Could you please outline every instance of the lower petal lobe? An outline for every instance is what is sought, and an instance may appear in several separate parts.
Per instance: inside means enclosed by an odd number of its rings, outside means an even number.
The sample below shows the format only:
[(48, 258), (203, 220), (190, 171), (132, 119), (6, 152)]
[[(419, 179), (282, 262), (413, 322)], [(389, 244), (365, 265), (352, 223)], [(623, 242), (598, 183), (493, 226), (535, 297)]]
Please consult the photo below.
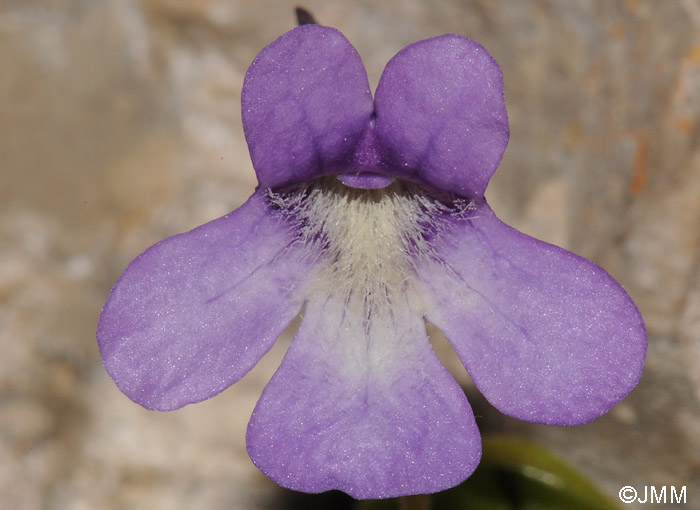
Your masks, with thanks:
[(248, 451), (255, 464), (268, 476), (281, 485), (296, 490), (315, 493), (337, 488), (358, 499), (394, 497), (407, 494), (437, 492), (458, 484), (471, 474), (480, 459), (480, 439), (471, 409), (462, 390), (440, 363), (426, 336), (423, 320), (409, 309), (407, 302), (396, 299), (389, 305), (366, 314), (359, 296), (342, 297), (332, 293), (318, 296), (307, 304), (300, 329), (279, 369), (265, 390), (252, 416), (247, 435)]
[(435, 254), (434, 259), (422, 261), (419, 272), (427, 310), (426, 317), (446, 334), (479, 389), (492, 404), (504, 413), (527, 421), (567, 425), (581, 424), (599, 417), (628, 394), (640, 379), (646, 351), (647, 337), (641, 314), (623, 288), (604, 270), (590, 261), (558, 247), (534, 239), (511, 228), (500, 221), (483, 200), (466, 218), (444, 216), (443, 229), (431, 241)]
[(219, 393), (247, 373), (267, 351), (302, 306), (305, 284), (310, 272), (309, 254), (292, 242), (293, 231), (279, 217), (272, 213), (263, 194), (255, 193), (243, 206), (230, 214), (183, 234), (171, 237), (149, 248), (130, 264), (112, 290), (101, 315), (97, 333), (99, 346), (107, 371), (126, 395), (146, 408), (166, 411), (209, 398)]

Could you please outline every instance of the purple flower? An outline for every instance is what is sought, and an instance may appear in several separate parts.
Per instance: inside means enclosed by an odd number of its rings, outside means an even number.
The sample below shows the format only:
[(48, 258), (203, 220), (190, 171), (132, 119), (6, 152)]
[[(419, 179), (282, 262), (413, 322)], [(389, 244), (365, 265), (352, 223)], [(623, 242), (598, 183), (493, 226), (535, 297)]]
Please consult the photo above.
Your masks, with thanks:
[(306, 24), (287, 33), (261, 51), (247, 72), (242, 97), (243, 124), (260, 187), (238, 210), (191, 231), (162, 241), (135, 258), (113, 288), (101, 315), (97, 336), (106, 369), (126, 395), (148, 409), (171, 410), (212, 397), (240, 379), (265, 354), (292, 319), (301, 312), (304, 320), (280, 367), (264, 391), (248, 426), (247, 443), (252, 462), (280, 485), (309, 493), (339, 489), (357, 498), (380, 498), (444, 490), (468, 478), (480, 460), (480, 436), (463, 390), (440, 363), (427, 338), (424, 319), (443, 330), (481, 392), (498, 409), (511, 416), (538, 423), (576, 425), (598, 418), (629, 393), (641, 375), (647, 343), (642, 317), (624, 289), (600, 267), (572, 253), (524, 235), (501, 222), (485, 202), (484, 191), (503, 154), (509, 137), (500, 67), (482, 46), (461, 36), (447, 35), (411, 44), (388, 62), (373, 101), (360, 57), (343, 35), (331, 28)]

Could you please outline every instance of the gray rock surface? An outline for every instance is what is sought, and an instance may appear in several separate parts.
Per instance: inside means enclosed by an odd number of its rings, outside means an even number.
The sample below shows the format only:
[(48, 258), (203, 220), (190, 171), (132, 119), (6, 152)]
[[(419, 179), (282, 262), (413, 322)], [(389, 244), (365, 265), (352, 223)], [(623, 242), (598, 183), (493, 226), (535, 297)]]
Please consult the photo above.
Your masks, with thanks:
[[(237, 208), (257, 184), (240, 126), (240, 91), (247, 66), (262, 47), (293, 26), (293, 2), (228, 0), (0, 0), (0, 507), (18, 509), (262, 509), (282, 507), (283, 493), (248, 461), (244, 441), (246, 423), (259, 394), (285, 352), (289, 333), (242, 382), (212, 400), (165, 415), (143, 410), (121, 394), (103, 370), (94, 338), (97, 317), (108, 291), (127, 263), (148, 245)], [(416, 0), (312, 1), (304, 3), (322, 23), (340, 28), (360, 51), (375, 86), (386, 61), (408, 43), (450, 31), (482, 42), (504, 68), (512, 141), (487, 195), (497, 213), (509, 223), (534, 236), (560, 244), (600, 263), (628, 288), (646, 319), (651, 339), (645, 376), (630, 397), (598, 421), (574, 429), (527, 424), (497, 414), (476, 397), (482, 427), (531, 436), (555, 449), (599, 483), (614, 498), (622, 485), (688, 485), (687, 508), (700, 509), (700, 3), (695, 0), (556, 1)], [(436, 332), (443, 356), (465, 384), (467, 379)]]

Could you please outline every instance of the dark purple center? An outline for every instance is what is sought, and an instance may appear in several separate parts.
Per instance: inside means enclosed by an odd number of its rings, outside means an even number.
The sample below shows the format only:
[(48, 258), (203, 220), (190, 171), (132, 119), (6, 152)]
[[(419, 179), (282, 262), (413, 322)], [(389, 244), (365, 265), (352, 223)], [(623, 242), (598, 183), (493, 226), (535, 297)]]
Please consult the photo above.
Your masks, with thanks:
[(368, 189), (380, 189), (386, 187), (392, 183), (395, 179), (392, 177), (371, 172), (356, 172), (354, 173), (347, 173), (338, 175), (337, 177), (344, 185), (355, 188)]

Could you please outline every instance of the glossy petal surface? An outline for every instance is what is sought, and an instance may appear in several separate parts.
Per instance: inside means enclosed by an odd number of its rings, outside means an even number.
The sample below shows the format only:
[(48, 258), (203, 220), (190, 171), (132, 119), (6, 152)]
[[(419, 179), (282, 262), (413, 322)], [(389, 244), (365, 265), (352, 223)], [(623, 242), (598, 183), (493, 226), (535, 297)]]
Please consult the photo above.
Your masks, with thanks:
[(349, 162), (366, 129), (373, 110), (373, 104), (365, 69), (357, 52), (342, 34), (334, 29), (317, 25), (304, 25), (290, 31), (266, 47), (256, 58), (247, 72), (242, 93), (242, 109), (243, 125), (253, 164), (261, 187), (272, 187), (301, 182), (330, 173)]
[(440, 491), (461, 482), (475, 469), (480, 457), (480, 440), (472, 412), (460, 387), (442, 366), (427, 339), (423, 322), (405, 303), (394, 303), (389, 316), (380, 314), (365, 322), (344, 299), (331, 297), (308, 303), (300, 329), (279, 369), (265, 390), (252, 416), (247, 437), (249, 454), (257, 466), (280, 485), (296, 490), (315, 493), (337, 488), (358, 499), (394, 497), (401, 495)]
[(112, 290), (101, 315), (97, 335), (100, 349), (106, 369), (122, 391), (133, 400), (149, 409), (170, 410), (212, 397), (239, 379), (264, 355), (302, 306), (305, 280), (309, 275), (308, 254), (290, 242), (292, 232), (269, 208), (264, 197), (257, 192), (241, 207), (232, 213), (184, 234), (173, 236), (151, 247), (132, 262)]
[(426, 317), (446, 334), (479, 389), (492, 404), (504, 413), (527, 421), (569, 425), (585, 423), (598, 417), (627, 395), (638, 382), (644, 362), (647, 342), (643, 321), (636, 307), (622, 287), (600, 267), (585, 259), (560, 248), (534, 239), (516, 231), (499, 220), (485, 202), (467, 213), (470, 219), (445, 216), (443, 231), (432, 240), (436, 260), (422, 263), (419, 271), (428, 310)]
[(509, 134), (500, 67), (482, 46), (469, 39), (456, 35), (446, 35), (415, 43), (405, 48), (389, 61), (381, 78), (376, 93), (376, 134), (388, 160), (399, 176), (424, 182), (436, 188), (471, 197), (482, 196), (489, 180), (499, 163), (508, 141)]

